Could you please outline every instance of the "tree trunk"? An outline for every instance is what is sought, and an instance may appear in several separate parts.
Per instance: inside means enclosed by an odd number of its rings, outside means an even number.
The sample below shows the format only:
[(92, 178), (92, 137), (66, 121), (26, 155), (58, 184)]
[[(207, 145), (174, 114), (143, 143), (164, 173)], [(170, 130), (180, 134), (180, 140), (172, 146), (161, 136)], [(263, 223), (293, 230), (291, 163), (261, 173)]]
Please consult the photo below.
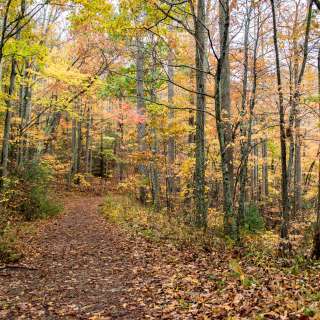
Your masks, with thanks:
[(23, 127), (29, 122), (31, 107), (31, 88), (28, 82), (30, 79), (30, 73), (28, 70), (30, 67), (30, 63), (27, 59), (25, 62), (25, 68), (23, 78), (23, 80), (27, 82), (26, 84), (21, 84), (20, 87), (19, 115), (20, 119), (20, 123), (18, 131), (18, 139), (17, 144), (18, 142), (17, 153), (17, 164), (18, 168), (22, 168), (24, 163), (25, 148), (27, 144), (27, 134)]
[[(245, 197), (247, 177), (247, 158), (248, 148), (247, 141), (242, 141), (240, 149), (241, 159), (239, 178), (240, 182), (239, 198), (238, 217), (238, 227), (244, 223), (245, 207)], [(243, 72), (242, 89), (241, 115), (243, 119), (247, 113), (247, 102), (248, 80), (248, 64), (249, 34), (250, 22), (251, 8), (247, 13), (245, 22), (244, 39), (244, 62), (243, 66), (244, 68)], [(240, 130), (241, 137), (245, 138), (248, 133), (246, 120), (241, 119)]]
[(78, 163), (77, 165), (78, 159), (78, 149), (77, 142), (78, 144), (77, 133), (77, 122), (74, 116), (72, 119), (72, 135), (71, 137), (72, 153), (71, 174), (71, 177), (75, 174), (77, 173)]
[(302, 178), (301, 157), (301, 147), (302, 139), (300, 131), (300, 119), (295, 118), (295, 136), (296, 134), (295, 143), (295, 155), (294, 160), (295, 158), (294, 167), (294, 193), (293, 210), (293, 214), (295, 217), (300, 210), (302, 206)]
[[(188, 135), (188, 139), (187, 143), (189, 144), (189, 149), (188, 156), (193, 158), (194, 156), (195, 133), (195, 115), (193, 110), (189, 110), (188, 121), (188, 126), (189, 131)], [(187, 181), (187, 191), (185, 192), (184, 199), (184, 203), (189, 209), (191, 208), (192, 200), (193, 199), (191, 190), (194, 190), (194, 175), (190, 175), (190, 176)], [(189, 78), (190, 76), (190, 81), (192, 90), (195, 91), (195, 85), (194, 81), (195, 77), (195, 70), (191, 67)], [(195, 109), (195, 95), (193, 92), (189, 92), (189, 101), (190, 107)]]
[(262, 193), (264, 200), (267, 200), (269, 194), (268, 175), (268, 151), (267, 138), (263, 138), (262, 145), (262, 156), (263, 160), (262, 169)]
[[(173, 195), (175, 191), (174, 171), (175, 155), (175, 142), (174, 138), (171, 133), (168, 140), (168, 145), (167, 149), (168, 155), (168, 179), (167, 183), (168, 189), (168, 199), (167, 203), (168, 209), (173, 209)], [(169, 80), (168, 85), (168, 102), (169, 106), (173, 106), (174, 90), (174, 86), (173, 82), (174, 80), (174, 66), (173, 68), (174, 56), (172, 46), (172, 41), (169, 42), (168, 66), (168, 76)], [(175, 117), (173, 109), (169, 109), (168, 119), (170, 130), (174, 123), (174, 117)], [(172, 31), (172, 27), (170, 25), (170, 31)]]
[(295, 162), (294, 175), (294, 211), (293, 209), (294, 216), (301, 209), (302, 203), (302, 177), (301, 158), (301, 154), (302, 136), (300, 130), (301, 123), (299, 111), (301, 84), (304, 76), (309, 49), (308, 45), (309, 41), (312, 17), (312, 10), (313, 0), (309, 0), (308, 3), (306, 18), (306, 26), (304, 42), (303, 49), (303, 59), (300, 71), (297, 78), (293, 100), (293, 103), (295, 107), (295, 157), (294, 164)]
[(5, 100), (6, 109), (3, 136), (2, 146), (1, 159), (0, 178), (1, 176), (0, 187), (3, 188), (4, 184), (4, 180), (8, 173), (8, 160), (10, 141), (11, 130), (12, 114), (13, 114), (12, 107), (12, 101), (15, 88), (16, 71), (16, 67), (17, 63), (15, 59), (16, 58), (12, 58), (10, 79), (8, 91), (8, 96)]
[(225, 151), (225, 156), (228, 168), (228, 173), (230, 181), (231, 190), (231, 194), (233, 194), (234, 177), (233, 174), (233, 142), (232, 133), (231, 112), (230, 84), (230, 73), (229, 50), (229, 25), (226, 31), (226, 24), (229, 23), (230, 18), (229, 5), (229, 0), (219, 0), (219, 23), (220, 45), (220, 56), (222, 51), (225, 51), (224, 55), (223, 64), (221, 69), (220, 92), (220, 100), (222, 115), (224, 122), (224, 135)]
[[(315, 226), (314, 237), (312, 254), (312, 258), (319, 259), (320, 259), (320, 156), (318, 159), (318, 184), (317, 205), (317, 220)], [(319, 46), (318, 53), (318, 100), (320, 97), (320, 48)], [(318, 119), (320, 123), (320, 100), (319, 101), (318, 104), (319, 119)], [(320, 134), (320, 130), (319, 128), (319, 132)]]
[(78, 174), (81, 170), (81, 165), (82, 147), (82, 109), (80, 104), (79, 106), (79, 112), (78, 116), (79, 118), (77, 122), (77, 140), (78, 138), (77, 145), (77, 160), (76, 171)]
[[(153, 205), (156, 209), (160, 209), (160, 202), (159, 195), (160, 191), (159, 176), (157, 160), (159, 150), (158, 145), (158, 135), (157, 128), (153, 126), (152, 131), (152, 155), (151, 174), (152, 196)], [(154, 46), (152, 53), (152, 74), (151, 97), (151, 102), (155, 103), (157, 99), (155, 87), (157, 79), (155, 78), (156, 74), (156, 49)], [(169, 168), (170, 170), (170, 163)]]
[(103, 127), (101, 127), (100, 134), (100, 177), (105, 178), (106, 176), (106, 168), (104, 152), (104, 132)]
[(297, 108), (296, 101), (294, 98), (295, 93), (294, 92), (297, 88), (298, 75), (299, 63), (299, 56), (297, 39), (295, 35), (297, 33), (299, 6), (297, 3), (295, 7), (295, 14), (292, 33), (293, 37), (293, 63), (290, 59), (290, 68), (289, 72), (290, 82), (290, 93), (289, 104), (291, 107), (289, 117), (289, 127), (287, 131), (290, 144), (289, 147), (288, 170), (288, 188), (289, 196), (290, 198), (292, 193), (293, 187), (292, 183), (294, 179), (294, 167), (295, 145), (295, 136), (293, 132), (294, 124), (296, 118)]
[(88, 106), (86, 124), (86, 135), (85, 154), (85, 172), (91, 174), (90, 167), (91, 149), (91, 135), (92, 117), (92, 105)]
[(270, 0), (271, 4), (272, 11), (273, 27), (273, 38), (275, 53), (276, 72), (277, 80), (278, 99), (279, 113), (280, 137), (281, 153), (281, 165), (282, 195), (282, 221), (280, 235), (281, 239), (280, 243), (279, 250), (282, 255), (288, 255), (291, 251), (291, 246), (289, 240), (289, 205), (288, 188), (287, 165), (286, 140), (285, 121), (285, 117), (284, 102), (282, 88), (282, 82), (279, 51), (278, 44), (278, 37), (276, 17), (275, 9), (274, 0)]
[[(225, 59), (228, 59), (228, 47), (230, 15), (229, 14), (229, 0), (224, 0), (220, 2), (220, 48), (221, 46), (220, 57), (218, 60), (215, 78), (216, 82), (215, 87), (215, 109), (216, 123), (220, 148), (221, 165), (223, 184), (224, 208), (224, 230), (226, 235), (235, 240), (239, 240), (239, 236), (237, 220), (234, 210), (233, 205), (232, 187), (233, 183), (233, 172), (230, 155), (231, 155), (230, 150), (230, 125), (229, 118), (224, 116), (225, 108), (228, 104), (229, 94), (227, 94), (228, 82), (228, 74), (225, 69), (228, 64), (226, 65)], [(223, 100), (227, 98), (227, 102)]]
[(253, 202), (257, 202), (259, 197), (260, 192), (259, 191), (259, 153), (258, 140), (255, 139), (253, 142), (253, 147), (252, 145), (253, 151), (253, 159), (252, 178), (252, 198)]
[[(137, 89), (136, 87), (137, 93), (137, 113), (142, 116), (145, 114), (144, 89), (144, 47), (142, 41), (138, 38), (136, 42), (137, 47), (136, 62), (136, 81)], [(147, 176), (146, 167), (144, 164), (139, 164), (138, 169), (140, 176), (141, 180), (139, 190), (139, 199), (142, 204), (146, 204), (146, 199), (147, 195), (146, 188), (144, 180)], [(137, 139), (139, 151), (142, 153), (146, 151), (146, 147), (144, 139), (145, 139), (145, 132), (146, 130), (144, 122), (139, 122), (137, 129)]]
[(198, 0), (197, 5), (197, 15), (195, 18), (195, 35), (196, 55), (195, 59), (196, 69), (196, 89), (197, 93), (196, 106), (196, 120), (195, 151), (195, 157), (196, 159), (194, 177), (194, 196), (196, 209), (195, 216), (195, 224), (197, 227), (204, 228), (207, 226), (207, 206), (205, 196), (205, 131), (204, 133), (205, 125), (205, 115), (204, 115), (206, 103), (205, 98), (205, 84), (206, 80), (204, 71), (205, 65), (205, 16), (205, 0)]

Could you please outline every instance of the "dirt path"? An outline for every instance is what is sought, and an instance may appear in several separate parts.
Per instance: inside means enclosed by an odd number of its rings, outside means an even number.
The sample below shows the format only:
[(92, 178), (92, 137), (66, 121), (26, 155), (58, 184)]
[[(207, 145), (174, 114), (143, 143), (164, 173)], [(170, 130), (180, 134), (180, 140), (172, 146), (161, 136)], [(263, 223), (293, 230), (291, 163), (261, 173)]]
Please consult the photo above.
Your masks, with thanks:
[(98, 197), (79, 197), (67, 202), (65, 213), (58, 218), (46, 224), (39, 236), (34, 237), (30, 245), (34, 251), (33, 258), (25, 263), (35, 266), (36, 270), (18, 269), (1, 270), (0, 279), (0, 319), (139, 319), (148, 318), (155, 295), (162, 280), (153, 274), (154, 270), (151, 262), (161, 258), (158, 251), (153, 248), (147, 249), (148, 244), (142, 240), (136, 239), (126, 235), (114, 226), (110, 226), (97, 211), (103, 199)]
[(107, 223), (98, 210), (103, 198), (73, 195), (68, 198), (63, 215), (51, 220), (33, 224), (37, 226), (38, 232), (25, 240), (30, 251), (26, 255), (27, 259), (20, 263), (35, 267), (35, 270), (21, 269), (0, 269), (0, 319), (42, 319), (46, 320), (57, 319), (162, 319), (185, 320), (232, 319), (318, 319), (305, 314), (319, 308), (319, 275), (320, 265), (299, 274), (293, 273), (263, 264), (262, 266), (250, 262), (250, 257), (241, 264), (241, 273), (247, 282), (241, 280), (230, 263), (234, 260), (232, 251), (214, 251), (210, 254), (197, 252), (186, 249), (179, 251), (167, 242), (151, 242), (140, 236), (127, 233), (117, 226)]

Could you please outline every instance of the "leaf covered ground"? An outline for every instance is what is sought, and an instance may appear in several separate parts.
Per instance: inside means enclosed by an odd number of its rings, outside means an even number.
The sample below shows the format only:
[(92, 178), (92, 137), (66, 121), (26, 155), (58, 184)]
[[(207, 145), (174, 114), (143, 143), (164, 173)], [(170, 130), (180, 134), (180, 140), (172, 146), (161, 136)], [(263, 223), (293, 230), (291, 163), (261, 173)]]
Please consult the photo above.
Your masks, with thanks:
[(320, 265), (315, 263), (308, 265), (304, 263), (284, 267), (277, 262), (228, 249), (208, 252), (193, 250), (189, 248), (179, 248), (168, 241), (155, 241), (136, 232), (132, 232), (106, 220), (101, 214), (102, 197), (82, 196), (70, 196), (65, 205), (65, 212), (60, 216), (36, 225), (36, 232), (22, 236), (21, 241), (26, 257), (17, 265), (3, 265), (0, 269), (0, 319), (320, 319)]

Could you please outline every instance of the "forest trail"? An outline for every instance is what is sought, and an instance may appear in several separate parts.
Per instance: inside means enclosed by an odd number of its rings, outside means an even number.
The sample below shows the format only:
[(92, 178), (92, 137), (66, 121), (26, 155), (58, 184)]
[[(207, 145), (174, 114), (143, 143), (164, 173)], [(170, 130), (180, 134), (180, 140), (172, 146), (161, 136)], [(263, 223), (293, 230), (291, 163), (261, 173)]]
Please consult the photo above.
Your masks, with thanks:
[[(313, 272), (290, 273), (267, 265), (262, 266), (248, 261), (240, 265), (235, 262), (231, 252), (222, 250), (204, 253), (186, 249), (179, 250), (167, 241), (156, 242), (108, 222), (100, 212), (104, 199), (101, 197), (84, 195), (65, 196), (65, 211), (60, 215), (52, 219), (31, 223), (37, 231), (21, 237), (25, 245), (25, 258), (18, 265), (30, 268), (0, 268), (0, 319), (12, 320), (23, 319), (89, 319), (93, 320), (104, 319), (197, 319), (201, 320), (216, 319), (298, 319), (320, 319), (306, 316), (307, 308), (317, 310), (319, 293), (319, 269), (315, 266)], [(238, 270), (242, 279), (233, 271)]]
[(34, 251), (33, 257), (27, 261), (21, 261), (26, 265), (35, 267), (35, 270), (23, 269), (10, 269), (0, 270), (0, 319), (135, 319), (146, 318), (149, 306), (154, 299), (157, 285), (161, 285), (161, 279), (151, 275), (154, 269), (153, 261), (159, 262), (159, 252), (154, 248), (145, 248), (149, 245), (141, 239), (135, 239), (125, 234), (114, 226), (109, 225), (98, 211), (100, 205), (104, 200), (100, 197), (93, 197), (83, 196), (69, 199), (65, 206), (65, 212), (59, 217), (47, 222), (39, 234), (32, 239), (30, 245)]

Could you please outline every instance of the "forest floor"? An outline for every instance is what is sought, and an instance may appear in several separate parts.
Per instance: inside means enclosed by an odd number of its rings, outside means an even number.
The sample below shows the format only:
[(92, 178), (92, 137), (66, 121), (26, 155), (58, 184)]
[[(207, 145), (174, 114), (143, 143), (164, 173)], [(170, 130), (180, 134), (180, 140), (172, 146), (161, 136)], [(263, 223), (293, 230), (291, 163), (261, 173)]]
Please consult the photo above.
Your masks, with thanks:
[(247, 263), (243, 265), (237, 259), (233, 260), (230, 252), (199, 253), (188, 250), (179, 250), (169, 242), (157, 243), (146, 238), (126, 231), (108, 221), (100, 214), (103, 197), (72, 195), (65, 202), (65, 211), (57, 217), (36, 223), (33, 231), (21, 236), (21, 244), (25, 257), (18, 264), (0, 266), (0, 319), (174, 319), (320, 319), (319, 311), (320, 289), (320, 265), (294, 272), (274, 267)]

